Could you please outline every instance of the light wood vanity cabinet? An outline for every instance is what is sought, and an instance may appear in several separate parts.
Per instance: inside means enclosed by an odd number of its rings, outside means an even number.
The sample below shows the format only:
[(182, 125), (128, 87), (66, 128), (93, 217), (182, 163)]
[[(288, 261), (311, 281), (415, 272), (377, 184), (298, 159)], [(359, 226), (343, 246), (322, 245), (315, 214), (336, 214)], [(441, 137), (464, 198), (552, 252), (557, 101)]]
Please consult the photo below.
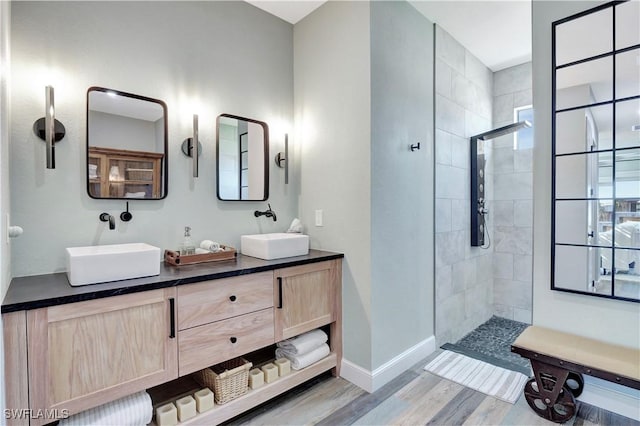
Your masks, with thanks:
[[(28, 408), (32, 410), (66, 410), (73, 414), (139, 391), (159, 386), (173, 392), (174, 380), (215, 364), (271, 346), (279, 341), (319, 327), (329, 331), (331, 354), (321, 361), (196, 417), (184, 424), (216, 424), (231, 418), (328, 370), (338, 375), (342, 355), (341, 312), (341, 258), (319, 262), (159, 289), (3, 314), (5, 341), (12, 344), (4, 349), (8, 408)], [(41, 425), (51, 420), (31, 418), (30, 425)], [(8, 424), (30, 424), (22, 419)]]
[(341, 302), (342, 288), (342, 259), (328, 261), (274, 270), (275, 340), (280, 341), (329, 324), (329, 347), (339, 360), (333, 370), (335, 376), (340, 375), (340, 362), (342, 355), (342, 306)]
[[(27, 311), (28, 369), (30, 408), (35, 409), (66, 409), (71, 414), (177, 378), (177, 341), (172, 325), (172, 320), (176, 288), (163, 289), (61, 305)], [(39, 424), (38, 419), (32, 420), (31, 424)]]
[(182, 286), (178, 289), (178, 313), (180, 328), (178, 336), (179, 346), (179, 372), (182, 376), (269, 345), (274, 343), (273, 310), (273, 271), (204, 282), (192, 285)]

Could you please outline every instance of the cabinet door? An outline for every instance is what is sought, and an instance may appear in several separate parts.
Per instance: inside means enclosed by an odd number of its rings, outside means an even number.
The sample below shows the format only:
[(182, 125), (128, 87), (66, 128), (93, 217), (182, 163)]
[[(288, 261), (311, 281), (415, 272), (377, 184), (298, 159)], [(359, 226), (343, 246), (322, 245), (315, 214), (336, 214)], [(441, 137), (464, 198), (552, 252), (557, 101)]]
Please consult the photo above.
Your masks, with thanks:
[(32, 409), (66, 409), (72, 414), (110, 401), (167, 381), (177, 378), (177, 340), (175, 336), (175, 288), (170, 288), (56, 306), (29, 311), (27, 315), (30, 404)]
[(338, 262), (335, 260), (281, 269), (274, 271), (275, 339), (279, 341), (337, 321), (340, 315), (338, 288), (340, 280)]
[(109, 179), (109, 197), (116, 198), (127, 198), (127, 194), (138, 194), (142, 193), (145, 195), (133, 198), (149, 198), (158, 197), (158, 183), (159, 166), (153, 158), (146, 159), (138, 157), (117, 156), (113, 156), (108, 159)]

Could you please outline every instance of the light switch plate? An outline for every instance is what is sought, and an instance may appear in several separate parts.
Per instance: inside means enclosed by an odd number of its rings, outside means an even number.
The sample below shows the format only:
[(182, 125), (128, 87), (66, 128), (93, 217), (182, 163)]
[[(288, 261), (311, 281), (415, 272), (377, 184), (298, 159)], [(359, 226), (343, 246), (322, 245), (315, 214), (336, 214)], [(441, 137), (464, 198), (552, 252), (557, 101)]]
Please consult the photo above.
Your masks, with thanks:
[(319, 227), (323, 226), (323, 210), (315, 210), (315, 226)]

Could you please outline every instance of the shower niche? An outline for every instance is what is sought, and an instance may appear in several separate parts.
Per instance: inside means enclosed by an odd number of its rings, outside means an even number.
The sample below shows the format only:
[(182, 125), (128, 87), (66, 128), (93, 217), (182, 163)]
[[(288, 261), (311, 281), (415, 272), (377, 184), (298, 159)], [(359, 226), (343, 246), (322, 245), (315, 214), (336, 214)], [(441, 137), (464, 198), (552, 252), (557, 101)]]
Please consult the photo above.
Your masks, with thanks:
[(555, 290), (640, 302), (640, 4), (636, 2), (611, 2), (553, 23), (552, 136), (552, 243), (551, 288)]

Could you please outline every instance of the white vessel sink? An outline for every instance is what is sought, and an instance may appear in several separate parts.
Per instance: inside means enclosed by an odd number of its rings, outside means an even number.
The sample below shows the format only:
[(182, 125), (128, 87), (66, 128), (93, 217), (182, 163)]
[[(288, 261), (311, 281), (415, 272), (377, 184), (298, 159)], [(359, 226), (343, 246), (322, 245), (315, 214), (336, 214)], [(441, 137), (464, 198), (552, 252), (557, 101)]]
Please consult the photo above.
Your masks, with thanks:
[(309, 237), (305, 235), (293, 233), (272, 233), (266, 234), (245, 235), (241, 236), (241, 254), (254, 257), (266, 260), (270, 260), (308, 254), (309, 250)]
[(129, 244), (122, 244), (66, 248), (67, 260), (67, 275), (71, 286), (77, 286), (149, 276), (159, 275), (160, 269), (160, 248), (143, 243), (133, 243)]

